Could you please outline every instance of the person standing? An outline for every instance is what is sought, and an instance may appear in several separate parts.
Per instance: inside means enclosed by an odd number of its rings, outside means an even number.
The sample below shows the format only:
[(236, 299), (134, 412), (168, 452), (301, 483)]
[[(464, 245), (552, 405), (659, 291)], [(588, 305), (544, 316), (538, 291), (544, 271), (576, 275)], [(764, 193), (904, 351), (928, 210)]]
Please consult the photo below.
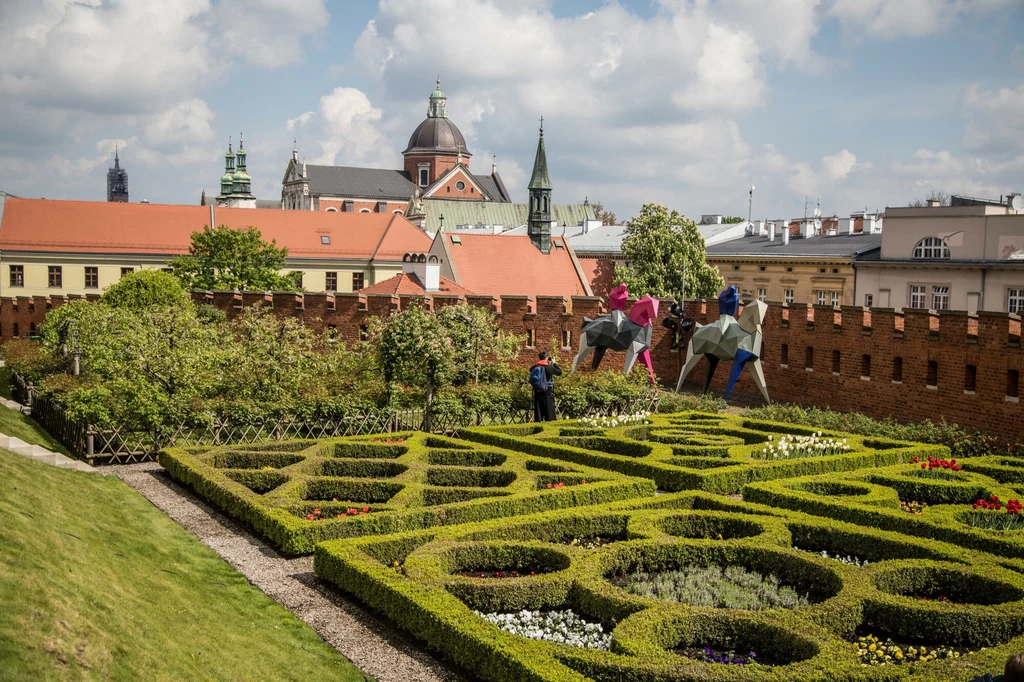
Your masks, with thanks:
[(562, 375), (562, 371), (553, 360), (549, 360), (548, 354), (541, 350), (538, 362), (530, 368), (529, 381), (533, 389), (534, 407), (534, 421), (555, 421), (554, 377)]

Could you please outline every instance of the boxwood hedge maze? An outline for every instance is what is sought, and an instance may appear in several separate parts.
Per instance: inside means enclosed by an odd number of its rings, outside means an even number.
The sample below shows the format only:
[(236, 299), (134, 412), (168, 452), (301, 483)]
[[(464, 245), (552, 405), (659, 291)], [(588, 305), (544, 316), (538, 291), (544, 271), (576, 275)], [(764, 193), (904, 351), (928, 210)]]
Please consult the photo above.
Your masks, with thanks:
[(166, 450), (160, 460), (173, 475), (292, 554), (315, 552), (315, 575), (350, 594), (480, 680), (518, 682), (719, 680), (764, 681), (962, 681), (1001, 669), (1007, 656), (1024, 650), (1024, 460), (986, 455), (953, 461), (944, 447), (879, 439), (720, 415), (686, 414), (465, 429), (458, 439), (414, 434), (273, 444), (265, 449)]

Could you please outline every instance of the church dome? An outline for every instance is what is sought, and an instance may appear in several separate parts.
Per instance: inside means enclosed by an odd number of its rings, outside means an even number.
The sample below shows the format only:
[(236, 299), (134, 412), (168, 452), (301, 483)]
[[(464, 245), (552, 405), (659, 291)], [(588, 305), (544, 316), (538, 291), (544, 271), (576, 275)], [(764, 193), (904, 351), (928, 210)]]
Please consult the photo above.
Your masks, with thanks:
[(407, 149), (402, 153), (417, 152), (447, 152), (453, 154), (459, 153), (470, 157), (463, 134), (448, 118), (436, 117), (428, 117), (420, 123), (410, 137)]

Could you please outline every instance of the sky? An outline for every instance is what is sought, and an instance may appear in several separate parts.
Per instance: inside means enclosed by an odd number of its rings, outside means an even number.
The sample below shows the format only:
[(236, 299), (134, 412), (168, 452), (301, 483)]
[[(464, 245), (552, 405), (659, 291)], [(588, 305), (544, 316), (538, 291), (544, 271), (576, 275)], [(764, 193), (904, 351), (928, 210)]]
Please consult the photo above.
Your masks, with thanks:
[(0, 3), (0, 191), (27, 197), (105, 200), (105, 175), (117, 145), (133, 201), (197, 204), (203, 190), (216, 195), (227, 143), (244, 134), (254, 195), (280, 199), (281, 181), (294, 144), (308, 163), (398, 168), (410, 134), (423, 117), (437, 76), (448, 98), (448, 116), (466, 136), (473, 171), (488, 172), (493, 158), (514, 200), (524, 202), (542, 115), (554, 203), (601, 202), (624, 222), (651, 201), (696, 217), (708, 213), (792, 219), (819, 204), (825, 215), (902, 205), (937, 190), (987, 198), (1024, 190), (1024, 0), (379, 0), (38, 0)]

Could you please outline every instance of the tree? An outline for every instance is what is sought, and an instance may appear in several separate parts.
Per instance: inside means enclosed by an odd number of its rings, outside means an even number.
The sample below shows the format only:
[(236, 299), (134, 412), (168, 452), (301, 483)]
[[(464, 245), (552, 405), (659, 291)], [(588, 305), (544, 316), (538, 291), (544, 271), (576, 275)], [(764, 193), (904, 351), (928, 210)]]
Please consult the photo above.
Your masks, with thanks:
[(430, 432), (432, 424), (432, 404), (436, 392), (450, 383), (454, 371), (452, 343), (447, 331), (436, 315), (430, 314), (419, 305), (414, 305), (382, 322), (377, 349), (378, 362), (389, 387), (395, 382), (424, 387), (425, 393), (424, 430)]
[(178, 279), (171, 274), (158, 270), (146, 269), (136, 271), (124, 276), (121, 280), (107, 288), (100, 301), (108, 307), (139, 311), (155, 306), (191, 306), (191, 298)]
[(737, 224), (745, 221), (745, 219), (739, 216), (727, 216), (722, 218), (722, 224)]
[(300, 273), (280, 274), (287, 256), (287, 247), (276, 248), (276, 240), (263, 241), (260, 230), (254, 226), (238, 231), (222, 225), (214, 229), (205, 226), (203, 231), (192, 233), (192, 242), (189, 254), (172, 258), (168, 263), (173, 273), (186, 289), (254, 290), (258, 291), (277, 290), (295, 290), (295, 279)]
[(919, 198), (912, 201), (907, 205), (911, 207), (923, 207), (927, 205), (927, 201), (932, 200), (937, 200), (940, 202), (940, 206), (949, 206), (951, 202), (952, 197), (948, 192), (942, 191), (936, 191), (932, 190), (925, 198)]
[(714, 298), (725, 283), (717, 269), (707, 264), (705, 243), (695, 223), (674, 210), (670, 213), (666, 207), (645, 203), (639, 215), (627, 223), (622, 248), (627, 261), (625, 267), (616, 267), (616, 281), (626, 283), (631, 294), (638, 296), (649, 295), (656, 297), (678, 297), (685, 280), (685, 295), (696, 298)]
[(618, 225), (618, 220), (616, 214), (613, 212), (604, 208), (602, 203), (597, 202), (590, 205), (594, 212), (596, 219), (601, 220), (604, 225)]
[(457, 349), (457, 354), (454, 360), (454, 380), (456, 384), (479, 383), (479, 371), (485, 356), (492, 356), (499, 362), (503, 363), (518, 357), (523, 339), (513, 334), (506, 333), (499, 329), (496, 323), (496, 315), (482, 307), (460, 304), (441, 308), (434, 313), (449, 334), (453, 348)]

